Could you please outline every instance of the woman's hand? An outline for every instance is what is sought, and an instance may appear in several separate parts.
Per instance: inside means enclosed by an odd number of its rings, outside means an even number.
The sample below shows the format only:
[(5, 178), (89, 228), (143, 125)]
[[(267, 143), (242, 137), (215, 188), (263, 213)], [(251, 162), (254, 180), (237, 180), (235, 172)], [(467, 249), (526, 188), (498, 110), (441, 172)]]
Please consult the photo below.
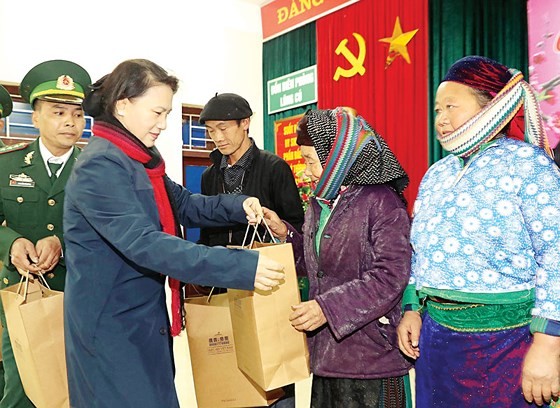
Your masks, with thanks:
[(419, 347), (418, 348), (419, 343), (420, 333), (422, 325), (422, 320), (420, 314), (416, 311), (406, 311), (397, 329), (398, 341), (399, 347), (402, 352), (409, 357), (416, 359), (420, 356)]
[(281, 240), (285, 240), (288, 233), (288, 229), (286, 225), (279, 217), (275, 212), (265, 207), (262, 207), (264, 214), (264, 219), (269, 227), (274, 236)]
[(243, 203), (243, 208), (247, 216), (248, 223), (252, 225), (259, 224), (263, 217), (263, 209), (260, 204), (260, 201), (255, 197), (248, 197)]
[(281, 264), (261, 254), (259, 254), (255, 278), (254, 287), (262, 291), (271, 291), (283, 281), (284, 277), (284, 266)]
[(292, 306), (293, 312), (289, 318), (293, 327), (299, 331), (313, 331), (327, 323), (326, 318), (319, 304), (316, 300), (310, 300), (312, 301), (303, 302), (298, 305)]
[(556, 399), (560, 394), (560, 338), (540, 333), (535, 333), (532, 344), (527, 352), (523, 363), (522, 374), (522, 391), (527, 402), (534, 402), (539, 406), (545, 403), (549, 403), (552, 398)]

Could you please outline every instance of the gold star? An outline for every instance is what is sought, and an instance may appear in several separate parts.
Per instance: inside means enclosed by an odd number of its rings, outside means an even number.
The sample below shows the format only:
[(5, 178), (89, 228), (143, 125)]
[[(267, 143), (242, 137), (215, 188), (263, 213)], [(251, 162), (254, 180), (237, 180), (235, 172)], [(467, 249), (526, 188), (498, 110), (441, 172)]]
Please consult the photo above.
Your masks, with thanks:
[(392, 37), (383, 38), (378, 40), (381, 42), (389, 43), (390, 45), (388, 53), (386, 60), (386, 68), (391, 64), (398, 55), (401, 55), (409, 64), (411, 63), (407, 48), (407, 44), (411, 41), (415, 34), (417, 33), (418, 29), (417, 29), (403, 33), (400, 23), (399, 17), (397, 15), (395, 25), (393, 31)]

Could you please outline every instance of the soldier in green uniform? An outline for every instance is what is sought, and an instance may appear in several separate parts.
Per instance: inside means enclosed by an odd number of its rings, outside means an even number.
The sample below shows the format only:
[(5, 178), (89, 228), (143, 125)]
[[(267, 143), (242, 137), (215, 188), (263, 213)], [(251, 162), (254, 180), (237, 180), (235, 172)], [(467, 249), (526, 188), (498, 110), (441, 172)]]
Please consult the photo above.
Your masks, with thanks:
[[(20, 275), (16, 268), (35, 274), (44, 274), (51, 289), (63, 290), (66, 272), (63, 255), (62, 218), (63, 212), (64, 188), (80, 150), (74, 145), (80, 138), (85, 127), (84, 113), (81, 104), (91, 80), (89, 74), (81, 67), (73, 62), (62, 60), (52, 60), (40, 64), (31, 69), (21, 82), (20, 91), (21, 97), (33, 107), (32, 122), (39, 131), (39, 137), (32, 143), (23, 143), (0, 148), (0, 223), (5, 222), (5, 226), (0, 226), (0, 256), (5, 263), (0, 273), (0, 289), (20, 282)], [(0, 308), (0, 317), (3, 328), (2, 343), (5, 386), (0, 408), (18, 408), (34, 406), (25, 394), (19, 376), (7, 330), (3, 308)]]
[[(4, 118), (10, 115), (13, 109), (13, 105), (11, 97), (8, 91), (0, 84), (0, 130), (4, 128), (5, 123)], [(0, 138), (0, 148), (4, 146), (4, 144)]]
[[(0, 84), (0, 130), (4, 128), (5, 122), (4, 118), (10, 115), (13, 108), (13, 103), (10, 95), (8, 91)], [(4, 387), (3, 364), (1, 360), (0, 363), (0, 400)], [(0, 149), (5, 145), (0, 138)], [(3, 265), (2, 259), (0, 259), (0, 270)], [(1, 336), (0, 338), (0, 346), (1, 344)]]

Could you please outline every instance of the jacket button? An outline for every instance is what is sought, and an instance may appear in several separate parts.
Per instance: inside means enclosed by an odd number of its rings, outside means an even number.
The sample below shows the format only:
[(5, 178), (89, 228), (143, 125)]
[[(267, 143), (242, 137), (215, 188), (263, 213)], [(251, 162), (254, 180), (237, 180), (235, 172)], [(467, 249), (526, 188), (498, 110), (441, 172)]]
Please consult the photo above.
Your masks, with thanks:
[(162, 328), (164, 327), (160, 328), (160, 334), (164, 335), (168, 333), (167, 332), (166, 328)]
[(48, 273), (47, 276), (47, 278), (52, 279), (56, 276), (55, 275), (54, 273)]
[(3, 282), (6, 286), (7, 284), (8, 286), (9, 282), (8, 278), (3, 278)]
[(49, 206), (54, 206), (56, 203), (57, 202), (53, 199), (49, 199), (47, 203), (48, 203)]
[(18, 196), (16, 200), (18, 203), (22, 203), (24, 200), (25, 199), (21, 196)]
[(47, 229), (50, 231), (52, 231), (56, 228), (55, 227), (54, 225), (49, 223), (48, 225), (47, 223)]
[(323, 271), (319, 271), (317, 274), (317, 277), (320, 278), (324, 277), (324, 273)]

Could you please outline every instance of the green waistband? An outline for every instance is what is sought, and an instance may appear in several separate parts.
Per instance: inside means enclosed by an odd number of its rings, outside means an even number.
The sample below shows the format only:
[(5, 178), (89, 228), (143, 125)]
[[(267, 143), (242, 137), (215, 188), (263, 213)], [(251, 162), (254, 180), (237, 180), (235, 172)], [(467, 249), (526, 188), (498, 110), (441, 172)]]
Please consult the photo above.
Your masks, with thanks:
[(426, 303), (428, 313), (433, 320), (443, 326), (456, 331), (465, 332), (485, 332), (506, 330), (529, 325), (531, 321), (531, 310), (534, 305), (534, 300), (516, 304), (487, 304), (465, 303), (439, 303), (428, 299)]

